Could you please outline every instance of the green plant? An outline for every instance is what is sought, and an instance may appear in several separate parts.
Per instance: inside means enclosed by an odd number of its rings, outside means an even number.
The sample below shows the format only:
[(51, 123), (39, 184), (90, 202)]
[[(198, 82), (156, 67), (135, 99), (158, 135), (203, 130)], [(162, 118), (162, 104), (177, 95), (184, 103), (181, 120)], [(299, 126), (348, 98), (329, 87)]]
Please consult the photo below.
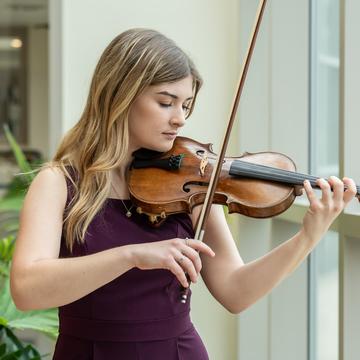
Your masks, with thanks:
[(0, 238), (0, 360), (11, 360), (15, 359), (26, 360), (36, 360), (42, 357), (37, 349), (29, 344), (24, 344), (15, 334), (15, 330), (30, 329), (41, 332), (55, 339), (57, 337), (58, 325), (57, 310), (53, 309), (23, 312), (18, 310), (12, 300), (10, 290), (10, 282), (9, 278), (11, 261), (19, 224), (19, 214), (27, 187), (35, 176), (32, 168), (21, 149), (7, 127), (4, 127), (5, 134), (9, 144), (12, 149), (18, 165), (23, 175), (15, 177), (10, 186), (6, 194), (0, 201), (0, 234), (2, 234), (2, 238)]
[(17, 310), (11, 298), (10, 292), (9, 277), (7, 276), (1, 289), (0, 302), (0, 360), (11, 359), (40, 359), (41, 357), (38, 351), (31, 345), (26, 345), (18, 339), (14, 332), (16, 330), (30, 329), (42, 332), (55, 339), (57, 335), (57, 331), (58, 323), (57, 314), (53, 309), (37, 311), (22, 312)]
[(12, 211), (19, 212), (24, 198), (25, 192), (27, 188), (33, 179), (34, 175), (32, 167), (27, 160), (23, 152), (13, 136), (10, 131), (7, 125), (4, 125), (4, 132), (7, 140), (11, 148), (17, 163), (21, 171), (25, 175), (19, 176), (15, 176), (8, 189), (7, 188), (7, 192), (0, 201), (0, 211)]

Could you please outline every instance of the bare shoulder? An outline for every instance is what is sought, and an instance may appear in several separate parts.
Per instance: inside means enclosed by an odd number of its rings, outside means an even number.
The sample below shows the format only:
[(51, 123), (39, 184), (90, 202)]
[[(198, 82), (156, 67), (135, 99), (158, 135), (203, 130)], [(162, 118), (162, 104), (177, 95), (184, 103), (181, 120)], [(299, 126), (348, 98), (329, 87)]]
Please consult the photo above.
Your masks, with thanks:
[(34, 179), (33, 182), (34, 183), (45, 185), (47, 184), (51, 186), (51, 185), (60, 186), (58, 185), (63, 185), (64, 189), (66, 187), (66, 183), (65, 176), (61, 170), (59, 168), (55, 167), (46, 167), (42, 169), (41, 169)]
[(25, 203), (35, 201), (38, 203), (51, 203), (63, 209), (64, 209), (66, 203), (67, 193), (67, 187), (66, 183), (65, 176), (61, 170), (55, 167), (47, 167), (43, 169), (36, 175), (29, 188), (26, 196)]
[(21, 266), (35, 260), (47, 258), (54, 258), (58, 257), (62, 232), (64, 208), (66, 204), (67, 190), (65, 176), (60, 169), (47, 167), (41, 170), (35, 177), (31, 184), (25, 197), (24, 203), (20, 215), (20, 227), (16, 242), (14, 258), (14, 267)]

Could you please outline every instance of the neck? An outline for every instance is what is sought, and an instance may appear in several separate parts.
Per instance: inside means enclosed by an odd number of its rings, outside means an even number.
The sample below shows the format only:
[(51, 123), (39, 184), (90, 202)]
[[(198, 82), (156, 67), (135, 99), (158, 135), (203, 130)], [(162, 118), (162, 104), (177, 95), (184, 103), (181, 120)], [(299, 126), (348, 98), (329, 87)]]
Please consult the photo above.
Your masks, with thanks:
[(133, 156), (132, 155), (133, 151), (131, 150), (129, 150), (127, 154), (121, 164), (115, 170), (119, 177), (125, 181), (126, 178), (126, 174), (133, 160)]
[(133, 159), (132, 152), (129, 152), (122, 163), (117, 167), (112, 170), (111, 171), (111, 179), (112, 187), (116, 189), (114, 193), (114, 191), (112, 188), (111, 192), (111, 197), (118, 197), (122, 199), (125, 199), (129, 197), (128, 185), (127, 184), (126, 177), (128, 169)]

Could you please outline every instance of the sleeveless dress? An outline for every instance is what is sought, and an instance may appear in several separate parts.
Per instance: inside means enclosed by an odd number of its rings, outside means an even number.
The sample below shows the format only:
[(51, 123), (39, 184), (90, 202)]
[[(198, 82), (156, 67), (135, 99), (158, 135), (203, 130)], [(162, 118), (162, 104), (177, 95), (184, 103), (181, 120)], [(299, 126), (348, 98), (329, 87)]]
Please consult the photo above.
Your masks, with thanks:
[[(180, 302), (180, 283), (170, 271), (161, 269), (145, 270), (133, 268), (112, 281), (72, 303), (59, 307), (59, 335), (55, 347), (53, 360), (208, 360), (207, 350), (189, 318), (191, 291), (185, 304)], [(103, 208), (96, 216), (88, 228), (84, 244), (76, 243), (71, 254), (66, 248), (64, 235), (61, 240), (60, 258), (88, 255), (119, 246), (159, 241), (177, 237), (184, 238), (194, 236), (191, 220), (187, 214), (179, 214), (171, 216), (158, 228), (151, 227), (144, 215), (140, 215), (133, 211), (130, 219), (126, 215), (126, 209), (120, 199), (108, 198)], [(68, 204), (71, 197), (70, 185), (68, 180)], [(126, 207), (131, 208), (131, 200), (124, 200)]]

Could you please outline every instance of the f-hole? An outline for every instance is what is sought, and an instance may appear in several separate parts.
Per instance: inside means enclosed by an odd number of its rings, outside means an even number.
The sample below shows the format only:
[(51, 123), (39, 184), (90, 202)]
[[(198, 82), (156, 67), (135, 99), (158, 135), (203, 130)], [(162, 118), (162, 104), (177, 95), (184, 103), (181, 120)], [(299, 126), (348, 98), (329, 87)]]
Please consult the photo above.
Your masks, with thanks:
[(209, 183), (207, 182), (195, 181), (191, 181), (186, 183), (183, 185), (183, 190), (188, 193), (189, 192), (191, 191), (191, 186), (199, 186), (208, 187)]

